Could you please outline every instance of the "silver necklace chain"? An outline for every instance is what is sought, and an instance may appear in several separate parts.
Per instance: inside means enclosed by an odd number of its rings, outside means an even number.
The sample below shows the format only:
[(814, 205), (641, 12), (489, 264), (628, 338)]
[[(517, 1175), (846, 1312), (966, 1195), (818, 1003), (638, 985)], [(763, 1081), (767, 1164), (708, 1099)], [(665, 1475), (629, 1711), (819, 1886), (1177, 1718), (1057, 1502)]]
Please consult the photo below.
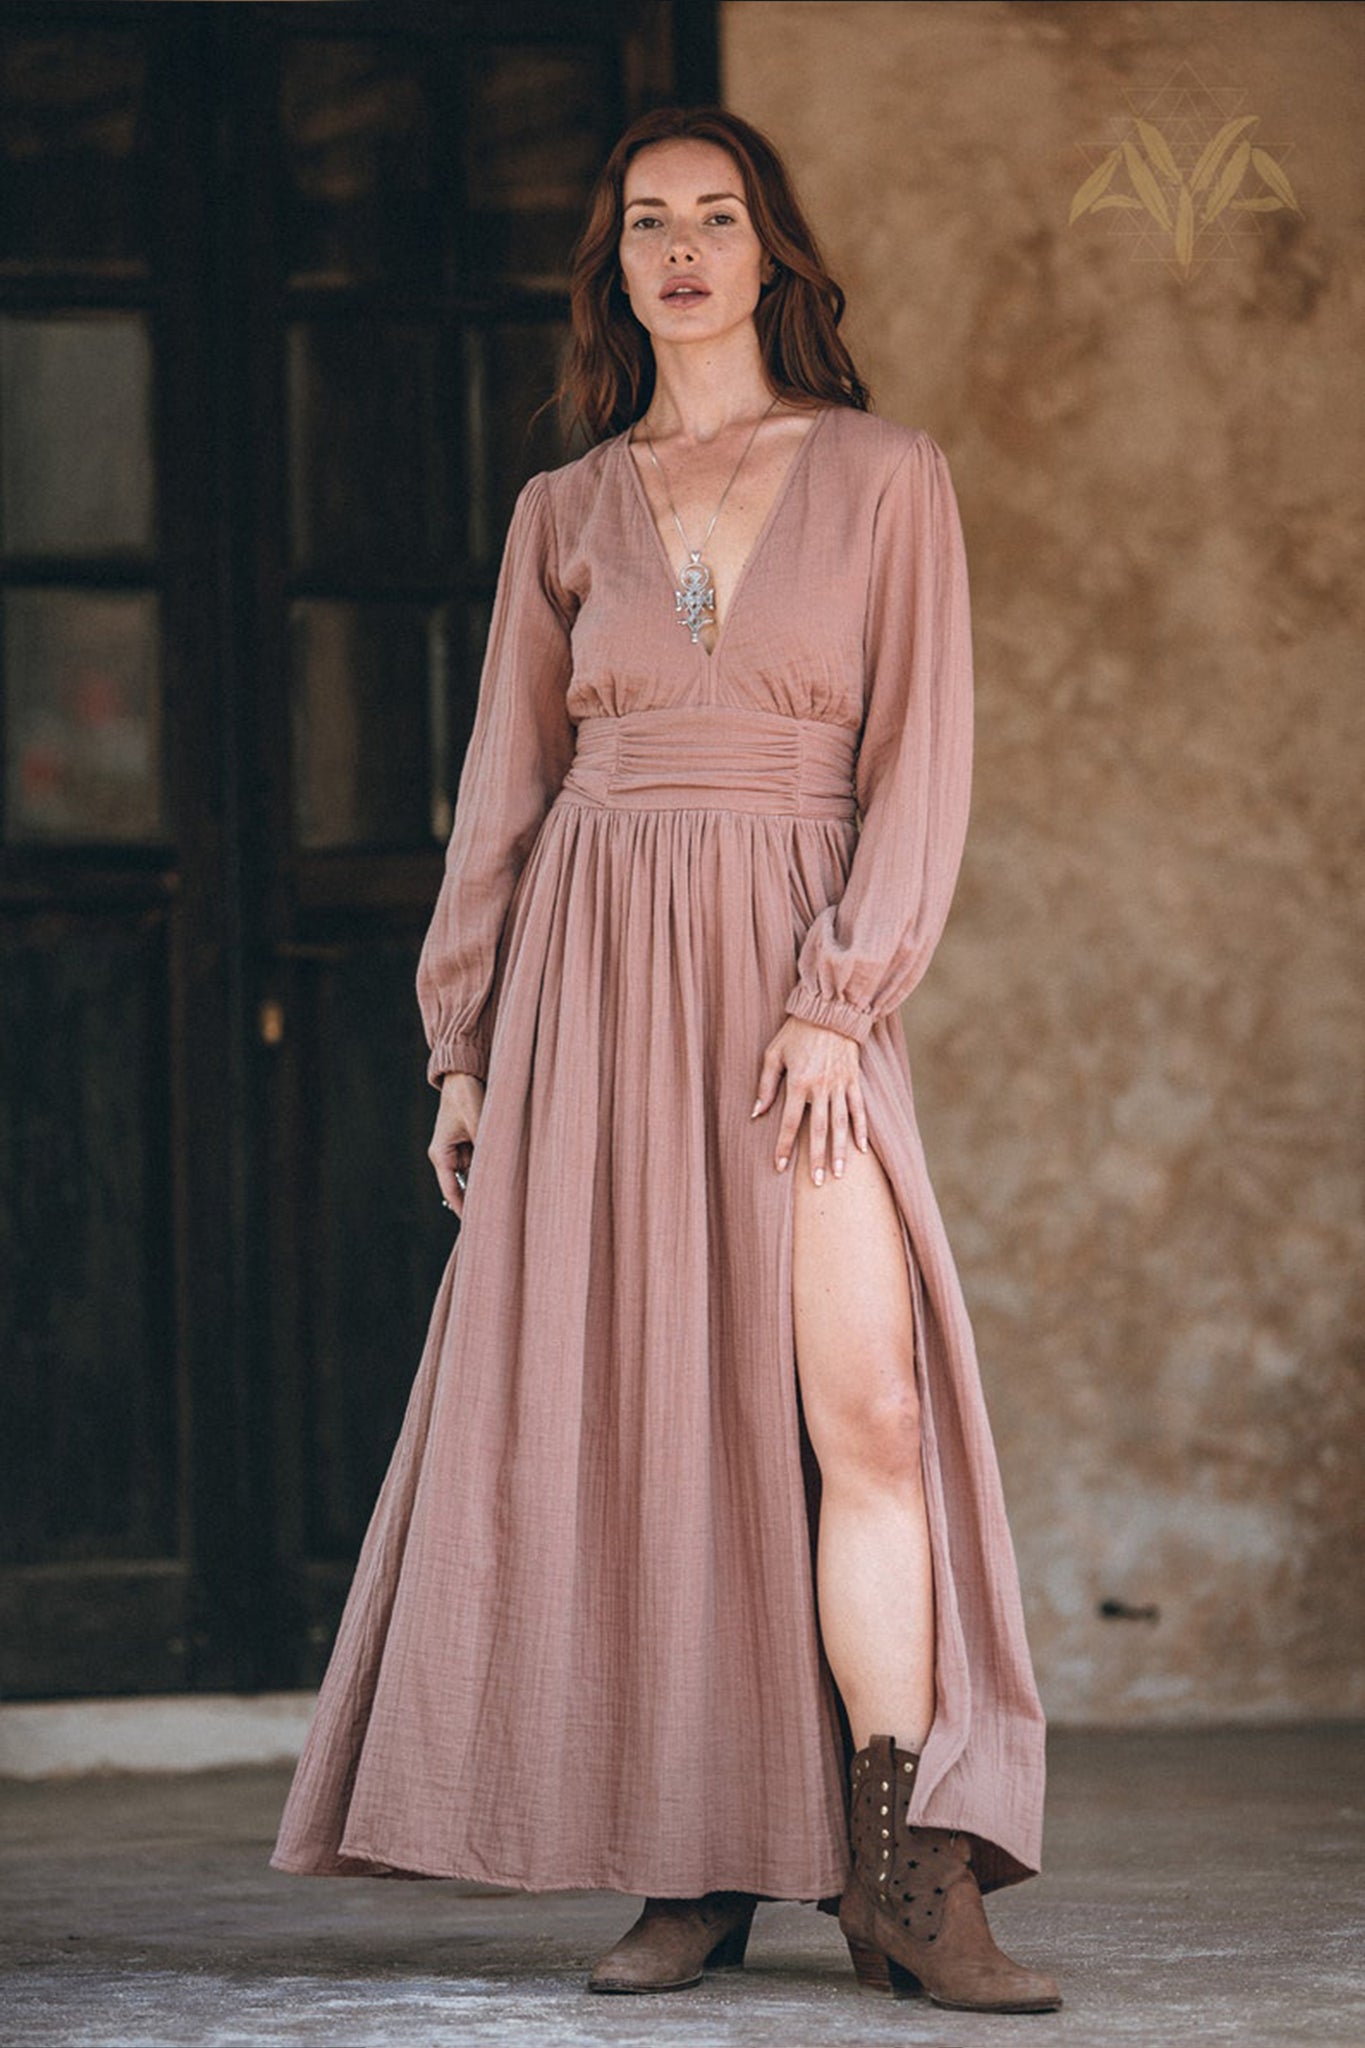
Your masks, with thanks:
[(702, 551), (709, 540), (726, 498), (760, 427), (778, 401), (779, 394), (775, 394), (769, 406), (756, 422), (698, 547), (691, 547), (676, 508), (666, 474), (650, 440), (644, 442), (661, 477), (673, 516), (690, 559), (680, 572), (680, 586), (675, 591), (677, 621), (689, 628), (693, 644), (698, 642), (702, 624), (715, 621), (715, 594), (710, 568), (702, 559)]

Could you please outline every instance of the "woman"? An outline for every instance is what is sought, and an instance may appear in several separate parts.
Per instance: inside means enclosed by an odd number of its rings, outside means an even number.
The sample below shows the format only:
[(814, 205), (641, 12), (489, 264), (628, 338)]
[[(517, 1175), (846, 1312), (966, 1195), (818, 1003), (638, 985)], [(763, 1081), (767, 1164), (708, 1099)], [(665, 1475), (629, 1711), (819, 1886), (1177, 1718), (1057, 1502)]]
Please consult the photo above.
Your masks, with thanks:
[(534, 1890), (586, 1886), (646, 1895), (640, 1918), (591, 1973), (599, 1992), (679, 1988), (741, 1958), (758, 1898), (813, 1899), (838, 1914), (862, 1984), (977, 2010), (1053, 2010), (1056, 1985), (1000, 1954), (980, 1894), (1038, 1868), (1043, 1730), (970, 1325), (919, 1144), (899, 1006), (923, 974), (946, 917), (966, 835), (972, 744), (970, 624), (961, 530), (946, 460), (929, 435), (876, 418), (836, 329), (843, 309), (773, 147), (747, 122), (710, 107), (654, 111), (628, 129), (603, 169), (573, 264), (574, 349), (563, 389), (596, 440), (585, 456), (527, 482), (513, 511), (443, 883), (416, 980), (440, 1105), (430, 1153), (445, 1201), (462, 1219), (397, 1449), (375, 1512), (272, 1860), (285, 1871), (451, 1875)]

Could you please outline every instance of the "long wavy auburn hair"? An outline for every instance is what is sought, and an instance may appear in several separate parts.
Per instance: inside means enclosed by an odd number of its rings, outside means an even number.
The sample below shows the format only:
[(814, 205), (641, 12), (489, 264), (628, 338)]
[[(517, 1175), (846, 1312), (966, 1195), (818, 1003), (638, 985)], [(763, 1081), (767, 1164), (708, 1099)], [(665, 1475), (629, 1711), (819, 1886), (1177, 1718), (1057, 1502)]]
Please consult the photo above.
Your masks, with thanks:
[(718, 144), (731, 154), (740, 172), (750, 218), (762, 245), (781, 267), (762, 291), (753, 316), (767, 378), (779, 397), (800, 402), (803, 397), (869, 411), (872, 399), (837, 331), (845, 310), (845, 294), (827, 270), (780, 153), (760, 131), (736, 114), (715, 105), (655, 108), (639, 116), (621, 135), (599, 173), (589, 199), (586, 222), (570, 257), (571, 344), (559, 385), (540, 411), (557, 404), (566, 442), (580, 429), (592, 445), (622, 430), (646, 412), (656, 384), (652, 340), (634, 314), (621, 284), (619, 251), (627, 170), (635, 154), (652, 143), (694, 138)]

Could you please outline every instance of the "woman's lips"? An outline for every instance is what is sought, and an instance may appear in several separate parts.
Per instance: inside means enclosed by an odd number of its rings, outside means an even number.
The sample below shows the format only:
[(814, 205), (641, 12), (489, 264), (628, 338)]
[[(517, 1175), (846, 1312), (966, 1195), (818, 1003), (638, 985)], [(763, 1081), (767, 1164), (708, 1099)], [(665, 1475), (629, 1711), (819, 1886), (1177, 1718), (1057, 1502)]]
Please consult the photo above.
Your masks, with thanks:
[(686, 304), (709, 295), (708, 288), (689, 281), (686, 286), (672, 285), (659, 294), (662, 299), (670, 303), (680, 300)]

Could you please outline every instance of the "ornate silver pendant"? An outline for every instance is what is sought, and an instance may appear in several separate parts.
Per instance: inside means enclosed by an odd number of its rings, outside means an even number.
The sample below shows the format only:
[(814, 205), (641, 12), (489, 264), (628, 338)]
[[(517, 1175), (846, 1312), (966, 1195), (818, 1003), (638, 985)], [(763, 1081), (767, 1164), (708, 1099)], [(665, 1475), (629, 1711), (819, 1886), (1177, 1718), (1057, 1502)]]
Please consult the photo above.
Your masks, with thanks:
[(698, 643), (701, 625), (715, 620), (715, 596), (709, 568), (701, 561), (700, 552), (692, 550), (688, 565), (681, 571), (681, 587), (675, 591), (678, 620), (690, 629), (692, 643)]

